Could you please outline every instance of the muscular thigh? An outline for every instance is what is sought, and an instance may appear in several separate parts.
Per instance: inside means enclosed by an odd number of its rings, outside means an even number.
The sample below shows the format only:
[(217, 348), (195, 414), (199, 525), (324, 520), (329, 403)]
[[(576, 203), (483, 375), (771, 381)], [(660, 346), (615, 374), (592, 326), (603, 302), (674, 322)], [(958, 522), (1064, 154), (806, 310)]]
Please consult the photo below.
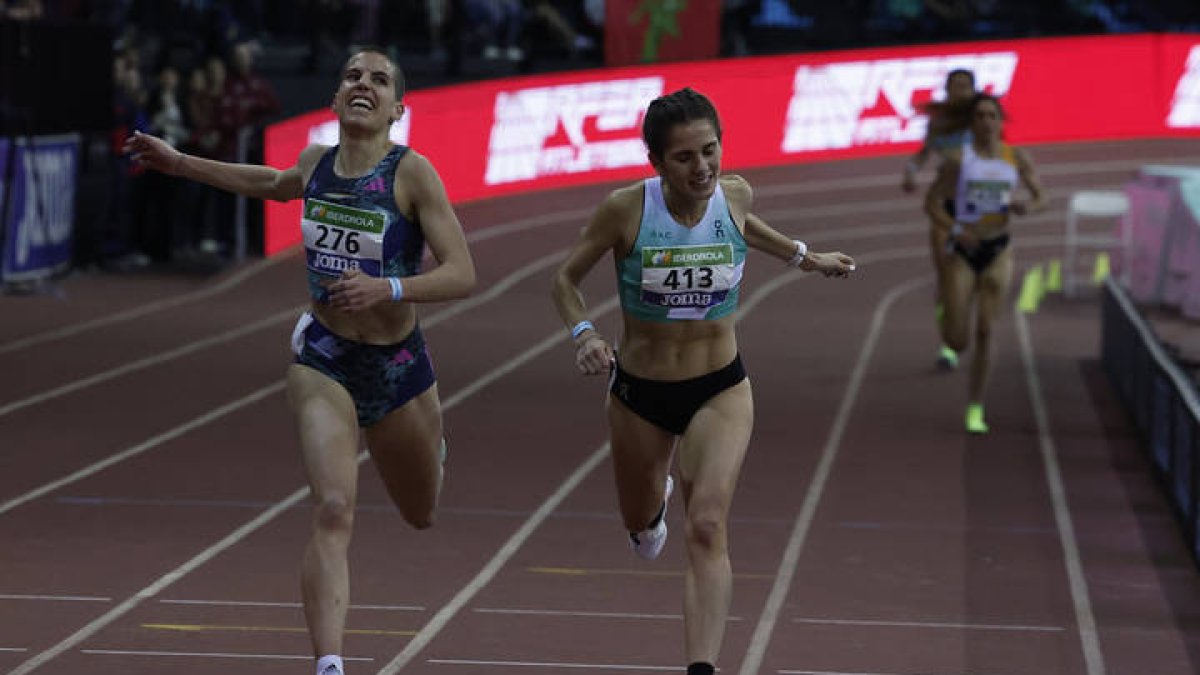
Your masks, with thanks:
[(680, 441), (680, 471), (685, 487), (685, 497), (691, 501), (697, 499), (714, 500), (726, 509), (732, 496), (748, 446), (753, 425), (753, 411), (752, 388), (748, 378), (740, 383), (722, 392), (710, 400), (696, 413)]
[(342, 386), (325, 375), (307, 366), (295, 364), (289, 366), (287, 376), (287, 392), (290, 405), (295, 416), (301, 448), (302, 457), (314, 496), (319, 499), (332, 492), (339, 492), (352, 501), (357, 477), (357, 459), (359, 436), (355, 406), (350, 396)]

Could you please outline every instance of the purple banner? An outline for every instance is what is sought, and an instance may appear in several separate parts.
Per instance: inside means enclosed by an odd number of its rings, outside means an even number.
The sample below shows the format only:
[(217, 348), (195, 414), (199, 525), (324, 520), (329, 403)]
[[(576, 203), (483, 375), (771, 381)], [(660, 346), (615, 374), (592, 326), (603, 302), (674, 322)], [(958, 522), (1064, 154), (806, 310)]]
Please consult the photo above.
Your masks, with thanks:
[(67, 268), (71, 262), (75, 208), (75, 196), (79, 167), (80, 137), (76, 134), (32, 138), (31, 143), (23, 139), (0, 139), (0, 204), (6, 204), (6, 211), (0, 215), (3, 226), (3, 259), (0, 265), (0, 281), (7, 283), (42, 279)]

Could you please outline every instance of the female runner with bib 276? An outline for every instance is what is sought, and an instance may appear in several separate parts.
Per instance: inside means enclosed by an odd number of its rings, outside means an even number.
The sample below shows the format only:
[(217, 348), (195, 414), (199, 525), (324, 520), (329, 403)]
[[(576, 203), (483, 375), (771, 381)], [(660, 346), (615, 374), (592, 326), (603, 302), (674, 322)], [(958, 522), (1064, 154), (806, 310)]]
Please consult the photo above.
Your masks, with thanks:
[[(310, 310), (302, 316), (293, 333), (295, 360), (287, 372), (287, 393), (298, 424), (301, 452), (311, 487), (314, 506), (311, 536), (301, 562), (302, 597), (319, 675), (343, 675), (342, 644), (349, 594), (348, 550), (356, 500), (360, 430), (389, 495), (407, 522), (418, 529), (430, 527), (441, 486), (444, 454), (442, 415), (432, 366), (417, 322), (416, 303), (445, 301), (466, 296), (475, 283), (474, 267), (463, 232), (435, 169), (426, 158), (389, 140), (390, 125), (404, 114), (402, 72), (385, 53), (367, 47), (348, 58), (331, 105), (339, 121), (339, 146), (311, 145), (302, 151), (295, 165), (283, 171), (264, 166), (217, 162), (182, 154), (159, 139), (136, 133), (125, 146), (145, 166), (252, 197), (282, 201), (304, 198), (302, 226), (306, 251)], [(438, 264), (424, 273), (419, 269), (426, 243)]]

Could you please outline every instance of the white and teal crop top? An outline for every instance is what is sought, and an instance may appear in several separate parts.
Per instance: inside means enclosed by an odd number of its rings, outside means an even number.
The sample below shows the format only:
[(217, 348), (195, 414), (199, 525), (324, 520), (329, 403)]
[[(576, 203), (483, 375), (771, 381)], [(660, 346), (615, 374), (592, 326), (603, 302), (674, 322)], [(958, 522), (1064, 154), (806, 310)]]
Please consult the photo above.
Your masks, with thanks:
[(747, 248), (746, 243), (731, 214), (723, 191), (719, 184), (709, 201), (706, 213), (696, 225), (687, 227), (677, 222), (666, 208), (660, 176), (644, 181), (644, 200), (642, 217), (636, 241), (629, 255), (616, 262), (620, 297), (623, 311), (641, 320), (655, 321), (719, 319), (733, 312), (737, 306)]
[(962, 158), (955, 200), (956, 220), (962, 223), (978, 223), (989, 225), (997, 222), (1002, 223), (1007, 219), (1013, 192), (1018, 188), (1019, 176), (1014, 150), (1006, 144), (1001, 144), (998, 158), (983, 158), (977, 154), (971, 142), (966, 142), (962, 147)]

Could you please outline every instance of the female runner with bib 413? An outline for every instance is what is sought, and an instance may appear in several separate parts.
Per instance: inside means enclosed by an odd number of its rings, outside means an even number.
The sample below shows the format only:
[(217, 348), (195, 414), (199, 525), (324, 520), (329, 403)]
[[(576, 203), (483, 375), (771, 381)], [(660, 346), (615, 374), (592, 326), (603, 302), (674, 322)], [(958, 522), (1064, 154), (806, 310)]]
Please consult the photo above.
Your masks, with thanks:
[[(685, 578), (684, 611), (687, 675), (712, 675), (722, 640), (732, 591), (732, 576), (727, 546), (727, 516), (750, 435), (753, 417), (751, 390), (736, 344), (733, 313), (738, 301), (744, 260), (749, 246), (801, 268), (844, 277), (853, 269), (853, 259), (840, 253), (809, 253), (803, 243), (786, 238), (749, 213), (753, 191), (740, 176), (720, 176), (721, 125), (710, 100), (689, 88), (655, 99), (647, 109), (642, 129), (650, 161), (659, 176), (613, 191), (600, 205), (554, 278), (553, 298), (559, 314), (575, 340), (577, 366), (583, 374), (609, 374), (608, 420), (620, 510), (635, 553), (649, 559), (660, 555), (667, 535), (665, 511), (674, 483), (668, 472), (677, 448), (686, 519), (684, 535), (688, 562)], [(624, 329), (618, 351), (589, 322), (579, 284), (601, 258), (611, 252), (616, 263)]]

